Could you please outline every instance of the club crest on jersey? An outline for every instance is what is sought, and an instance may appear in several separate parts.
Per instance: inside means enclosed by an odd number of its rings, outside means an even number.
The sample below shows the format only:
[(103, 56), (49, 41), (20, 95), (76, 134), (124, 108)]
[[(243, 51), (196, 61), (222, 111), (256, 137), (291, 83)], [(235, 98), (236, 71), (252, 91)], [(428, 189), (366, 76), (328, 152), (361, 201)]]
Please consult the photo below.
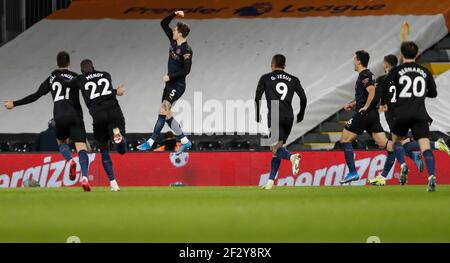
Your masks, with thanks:
[(179, 56), (172, 50), (169, 52), (170, 57), (174, 60), (179, 60)]
[(179, 50), (178, 48), (176, 51), (176, 55), (177, 53), (179, 55), (181, 52), (180, 48)]

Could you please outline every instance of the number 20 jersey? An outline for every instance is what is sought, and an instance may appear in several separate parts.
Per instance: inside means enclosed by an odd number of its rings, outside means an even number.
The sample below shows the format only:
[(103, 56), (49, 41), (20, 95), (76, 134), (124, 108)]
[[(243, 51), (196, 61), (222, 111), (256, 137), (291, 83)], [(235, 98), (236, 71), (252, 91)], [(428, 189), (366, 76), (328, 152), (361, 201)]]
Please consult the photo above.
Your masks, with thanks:
[(392, 69), (389, 74), (386, 82), (389, 87), (385, 87), (383, 96), (385, 100), (389, 100), (389, 103), (393, 105), (397, 118), (407, 116), (413, 115), (422, 119), (428, 119), (428, 116), (425, 105), (425, 98), (429, 97), (433, 98), (437, 96), (436, 84), (432, 75), (428, 69), (416, 63), (404, 63)]

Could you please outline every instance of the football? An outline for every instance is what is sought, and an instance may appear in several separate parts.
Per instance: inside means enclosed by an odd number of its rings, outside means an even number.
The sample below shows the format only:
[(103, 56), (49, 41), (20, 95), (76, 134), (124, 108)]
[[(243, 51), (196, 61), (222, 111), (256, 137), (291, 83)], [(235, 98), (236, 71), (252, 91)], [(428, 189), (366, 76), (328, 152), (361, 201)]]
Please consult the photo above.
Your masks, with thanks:
[(184, 152), (179, 155), (178, 156), (175, 152), (171, 152), (169, 156), (171, 162), (174, 166), (179, 168), (184, 166), (188, 163), (189, 159), (189, 154), (188, 152)]

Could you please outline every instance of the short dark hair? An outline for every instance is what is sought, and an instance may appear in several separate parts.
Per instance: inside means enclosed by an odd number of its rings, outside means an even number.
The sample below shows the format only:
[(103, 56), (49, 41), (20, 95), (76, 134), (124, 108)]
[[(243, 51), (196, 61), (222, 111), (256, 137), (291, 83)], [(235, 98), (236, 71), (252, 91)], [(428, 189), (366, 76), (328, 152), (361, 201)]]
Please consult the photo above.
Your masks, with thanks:
[(369, 53), (363, 50), (358, 50), (360, 51), (355, 52), (356, 57), (358, 61), (360, 61), (363, 66), (366, 67), (367, 67), (370, 59), (370, 57)]
[(393, 55), (394, 54), (389, 54), (384, 57), (384, 61), (390, 65), (392, 67), (393, 67), (397, 66), (398, 62), (398, 60), (397, 56)]
[(284, 55), (280, 54), (277, 54), (273, 56), (272, 61), (272, 65), (273, 63), (276, 68), (285, 68), (286, 62), (286, 57)]
[(57, 54), (57, 66), (60, 68), (64, 68), (69, 66), (70, 64), (70, 57), (69, 53), (65, 51), (62, 51)]
[(190, 29), (188, 25), (182, 22), (179, 22), (176, 24), (177, 30), (180, 34), (181, 32), (182, 37), (184, 37), (184, 38), (188, 36), (190, 32)]
[(417, 56), (419, 49), (416, 43), (412, 42), (413, 41), (409, 41), (407, 42), (403, 42), (401, 46), (401, 52), (404, 58), (409, 59), (415, 59)]
[(94, 68), (92, 60), (88, 59), (84, 59), (80, 64), (80, 66), (82, 74), (88, 74), (93, 72), (94, 70)]

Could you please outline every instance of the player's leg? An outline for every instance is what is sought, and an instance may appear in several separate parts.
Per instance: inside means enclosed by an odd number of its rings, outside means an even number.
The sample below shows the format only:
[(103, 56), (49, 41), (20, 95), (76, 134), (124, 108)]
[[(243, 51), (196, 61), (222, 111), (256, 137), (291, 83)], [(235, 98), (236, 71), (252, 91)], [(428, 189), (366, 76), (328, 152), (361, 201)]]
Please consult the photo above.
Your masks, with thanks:
[[(447, 153), (449, 156), (450, 154), (450, 149), (446, 143), (443, 138), (440, 138), (436, 141), (430, 141), (430, 149), (433, 150), (438, 150)], [(428, 127), (430, 127), (433, 121), (433, 120), (427, 113), (427, 117)]]
[(57, 142), (59, 147), (59, 151), (66, 161), (70, 163), (69, 176), (70, 180), (75, 180), (76, 176), (76, 163), (73, 159), (72, 157), (72, 153), (69, 145), (70, 129), (70, 123), (69, 123), (67, 118), (57, 118), (59, 119), (55, 119), (55, 123)]
[(57, 142), (59, 146), (59, 151), (66, 161), (71, 161), (72, 157), (70, 148), (69, 144), (70, 128), (70, 124), (67, 119), (68, 118), (58, 118), (60, 119), (55, 119), (55, 125)]
[(172, 108), (176, 102), (183, 94), (185, 90), (185, 84), (181, 83), (174, 83), (171, 87), (171, 89), (166, 95), (163, 102), (164, 108), (164, 113), (166, 117), (166, 122), (172, 130), (176, 136), (179, 141), (180, 139), (181, 145), (176, 152), (177, 156), (178, 155), (192, 148), (192, 143), (186, 136), (182, 130), (181, 126), (177, 120), (173, 116), (172, 112)]
[(112, 134), (110, 134), (112, 142), (115, 144), (118, 153), (122, 155), (126, 153), (127, 149), (127, 145), (125, 135), (125, 120), (122, 112), (120, 107), (118, 106), (110, 109), (109, 108), (108, 115), (108, 119), (109, 123), (108, 126), (108, 131)]
[(163, 102), (162, 103), (160, 107), (158, 117), (156, 122), (151, 136), (147, 141), (143, 143), (138, 146), (137, 147), (138, 150), (143, 151), (150, 150), (157, 139), (159, 135), (165, 124), (166, 116), (167, 113), (166, 108), (168, 107), (167, 103), (163, 103), (169, 95), (170, 94), (171, 86), (169, 83), (166, 83), (166, 87), (164, 89), (161, 102)]
[[(374, 179), (369, 180), (369, 183), (374, 185), (383, 186), (386, 184), (386, 178), (391, 169), (395, 162), (395, 156), (393, 150), (393, 145), (392, 141), (389, 141), (387, 137), (381, 124), (378, 111), (373, 110), (366, 116), (365, 116), (368, 128), (367, 127), (367, 131), (371, 134), (379, 149), (387, 151), (386, 160), (381, 174), (376, 176)], [(391, 126), (393, 121), (391, 121)]]
[(82, 173), (81, 183), (82, 187), (85, 192), (90, 192), (91, 190), (89, 183), (88, 177), (89, 159), (87, 152), (87, 146), (85, 142), (75, 142), (75, 147), (78, 153), (80, 168), (81, 166), (81, 175)]
[(428, 186), (427, 191), (430, 192), (434, 192), (436, 188), (435, 166), (435, 160), (434, 155), (431, 149), (430, 148), (430, 142), (428, 138), (422, 138), (418, 140), (420, 147), (421, 150), (423, 154), (427, 169), (428, 173)]
[(374, 179), (369, 180), (369, 183), (373, 185), (384, 186), (386, 183), (386, 177), (387, 177), (395, 162), (395, 155), (393, 151), (393, 142), (388, 140), (385, 133), (383, 132), (374, 132), (373, 134), (372, 132), (372, 137), (378, 146), (380, 150), (385, 150), (387, 151), (386, 160), (381, 174), (377, 175)]
[(82, 187), (85, 192), (90, 192), (91, 188), (89, 184), (88, 176), (89, 162), (89, 158), (87, 152), (86, 137), (86, 133), (81, 118), (74, 118), (70, 130), (70, 136), (75, 145), (78, 155), (80, 167), (81, 167), (81, 176), (82, 174), (81, 183)]
[(436, 187), (435, 166), (435, 159), (432, 151), (430, 146), (430, 142), (428, 138), (429, 132), (429, 127), (427, 121), (416, 121), (412, 127), (412, 131), (414, 138), (418, 142), (424, 158), (426, 165), (429, 177), (428, 178), (428, 185), (427, 192), (434, 192)]
[(449, 146), (448, 146), (443, 138), (440, 138), (436, 141), (432, 141), (430, 142), (431, 150), (436, 149), (443, 152), (448, 153), (446, 154), (450, 155), (450, 150)]
[(405, 154), (413, 160), (418, 168), (420, 172), (422, 172), (424, 167), (421, 154), (419, 144), (414, 140), (409, 139), (411, 138), (407, 138), (401, 142), (405, 150)]
[(164, 126), (165, 122), (165, 118), (166, 116), (162, 114), (161, 113), (162, 110), (160, 108), (160, 112), (159, 114), (152, 133), (151, 137), (145, 142), (138, 146), (137, 145), (137, 149), (143, 151), (150, 150), (157, 139), (160, 133)]
[(342, 132), (340, 140), (341, 145), (343, 149), (345, 158), (349, 171), (349, 173), (339, 182), (342, 184), (351, 182), (360, 179), (355, 166), (354, 155), (352, 143), (357, 137), (360, 134), (364, 131), (364, 124), (361, 115), (355, 114), (353, 118), (348, 121), (345, 127)]
[(347, 183), (359, 179), (359, 175), (357, 173), (355, 165), (354, 157), (354, 153), (352, 143), (357, 137), (359, 135), (355, 133), (348, 130), (344, 128), (344, 129), (341, 136), (340, 142), (343, 148), (346, 162), (349, 169), (349, 172), (341, 182), (341, 184)]
[(180, 139), (181, 145), (179, 148), (176, 153), (178, 155), (188, 150), (192, 147), (192, 143), (187, 137), (182, 130), (181, 126), (177, 120), (173, 117), (171, 109), (171, 105), (167, 108), (166, 122), (168, 125), (172, 130), (176, 136), (179, 141)]
[(291, 153), (284, 147), (283, 146), (286, 142), (289, 136), (292, 129), (293, 123), (293, 118), (281, 118), (279, 121), (279, 132), (278, 130), (279, 138), (279, 142), (282, 141), (281, 145), (277, 143), (277, 147), (274, 152), (274, 150), (272, 150), (275, 154), (280, 160), (288, 160), (291, 162), (292, 168), (292, 174), (294, 175), (298, 175), (299, 173), (299, 169), (301, 157), (300, 154), (293, 154)]
[(405, 185), (407, 182), (407, 176), (409, 172), (409, 169), (405, 161), (405, 154), (406, 156), (405, 150), (401, 142), (405, 140), (406, 137), (411, 126), (411, 121), (410, 117), (406, 118), (397, 118), (392, 131), (392, 140), (394, 144), (394, 152), (395, 156), (401, 167), (401, 171), (399, 180), (401, 185)]
[[(271, 141), (274, 142), (271, 147), (272, 154), (271, 165), (271, 170), (270, 174), (269, 179), (264, 189), (270, 189), (273, 187), (274, 181), (280, 166), (282, 160), (289, 160), (292, 165), (292, 171), (293, 175), (299, 175), (299, 170), (300, 162), (301, 158), (299, 154), (292, 154), (283, 146), (286, 142), (289, 136), (292, 129), (293, 118), (284, 118), (280, 119), (278, 124), (271, 124), (270, 131), (271, 137), (274, 136), (278, 138), (271, 138)], [(273, 130), (277, 128), (279, 130)]]
[(110, 140), (114, 138), (113, 135), (113, 130), (115, 126), (113, 122), (109, 123), (110, 121), (109, 116), (114, 120), (113, 115), (109, 114), (111, 110), (107, 110), (109, 111), (97, 112), (93, 117), (93, 125), (94, 137), (98, 143), (102, 160), (102, 164), (111, 186), (111, 191), (120, 191), (119, 187), (115, 178), (112, 161), (110, 154)]
[(102, 164), (109, 181), (111, 189), (111, 191), (116, 192), (120, 190), (119, 186), (115, 178), (115, 177), (112, 160), (109, 149), (109, 141), (106, 136), (101, 143), (100, 141), (99, 143), (101, 156), (102, 160)]
[(264, 189), (268, 190), (272, 189), (274, 185), (274, 181), (278, 172), (279, 168), (281, 164), (281, 159), (277, 156), (276, 152), (282, 147), (283, 143), (284, 142), (280, 141), (275, 144), (271, 146), (272, 155), (271, 164), (271, 168), (269, 178), (264, 188)]
[(392, 139), (394, 143), (394, 152), (395, 156), (399, 163), (401, 168), (401, 171), (399, 180), (401, 185), (405, 185), (407, 182), (407, 176), (409, 172), (409, 169), (405, 161), (405, 154), (406, 156), (405, 150), (402, 145), (401, 143), (405, 138), (406, 134), (401, 133), (400, 135), (394, 134), (393, 132), (392, 137)]
[[(420, 172), (422, 172), (424, 168), (424, 165), (422, 159), (422, 155), (420, 151), (420, 147), (418, 142), (414, 140), (410, 140), (409, 138), (402, 142), (402, 143), (405, 149), (406, 155), (413, 159), (416, 164), (417, 165)], [(430, 150), (438, 150), (446, 153), (450, 156), (450, 149), (445, 142), (443, 138), (440, 138), (436, 141), (430, 141)]]

